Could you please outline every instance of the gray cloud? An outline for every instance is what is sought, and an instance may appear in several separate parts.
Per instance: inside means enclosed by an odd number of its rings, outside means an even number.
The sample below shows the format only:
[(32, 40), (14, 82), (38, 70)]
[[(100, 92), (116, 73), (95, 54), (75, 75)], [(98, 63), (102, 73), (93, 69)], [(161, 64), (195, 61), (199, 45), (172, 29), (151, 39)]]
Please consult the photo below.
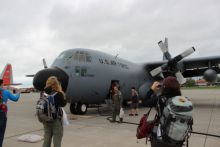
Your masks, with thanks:
[(220, 30), (219, 26), (220, 22), (220, 11), (219, 6), (220, 2), (216, 0), (206, 1), (208, 0), (196, 1), (178, 1), (172, 0), (166, 1), (160, 0), (156, 1), (132, 0), (110, 1), (93, 0), (83, 1), (79, 0), (73, 1), (63, 1), (55, 0), (45, 1), (41, 0), (31, 1), (24, 0), (18, 1), (0, 1), (0, 49), (1, 51), (0, 64), (2, 70), (7, 62), (13, 65), (14, 82), (25, 82), (24, 87), (32, 84), (32, 79), (25, 79), (24, 75), (29, 74), (33, 74), (43, 68), (42, 59), (45, 57), (49, 66), (60, 52), (67, 49), (76, 47), (96, 49), (114, 55), (119, 54), (120, 57), (135, 62), (147, 62), (161, 60), (162, 54), (157, 44), (157, 42), (167, 37), (169, 38), (169, 48), (172, 55), (175, 56), (191, 46), (195, 47), (197, 51), (189, 57), (212, 56), (219, 55), (218, 49), (219, 49)]

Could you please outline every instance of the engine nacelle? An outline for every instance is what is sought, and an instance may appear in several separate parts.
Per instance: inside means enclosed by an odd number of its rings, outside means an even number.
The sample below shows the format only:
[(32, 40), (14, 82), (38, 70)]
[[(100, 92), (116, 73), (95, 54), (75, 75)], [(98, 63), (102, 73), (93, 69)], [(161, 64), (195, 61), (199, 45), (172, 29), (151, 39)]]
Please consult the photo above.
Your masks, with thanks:
[(205, 71), (203, 75), (205, 80), (208, 82), (212, 84), (212, 83), (216, 83), (218, 79), (218, 77), (216, 71), (212, 69), (209, 69)]

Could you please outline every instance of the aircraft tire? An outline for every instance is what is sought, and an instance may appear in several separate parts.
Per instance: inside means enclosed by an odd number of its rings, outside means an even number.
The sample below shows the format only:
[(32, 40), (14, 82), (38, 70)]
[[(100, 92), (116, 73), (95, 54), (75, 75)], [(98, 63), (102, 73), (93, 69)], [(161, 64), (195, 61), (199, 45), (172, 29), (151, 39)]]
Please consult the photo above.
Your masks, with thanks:
[(78, 103), (77, 106), (77, 110), (78, 114), (82, 115), (86, 114), (88, 106), (88, 104), (84, 103)]
[(73, 114), (78, 114), (76, 109), (75, 106), (75, 102), (74, 104), (70, 104), (70, 112)]
[(126, 106), (127, 105), (127, 101), (125, 101), (124, 103), (123, 101), (123, 106)]

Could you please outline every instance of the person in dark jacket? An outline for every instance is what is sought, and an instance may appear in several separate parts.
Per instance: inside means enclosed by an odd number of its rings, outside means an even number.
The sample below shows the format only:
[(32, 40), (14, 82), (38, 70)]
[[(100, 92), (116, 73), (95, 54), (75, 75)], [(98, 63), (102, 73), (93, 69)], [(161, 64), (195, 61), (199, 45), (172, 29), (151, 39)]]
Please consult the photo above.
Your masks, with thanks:
[[(63, 135), (63, 129), (62, 118), (62, 114), (59, 110), (58, 113), (58, 115), (61, 117), (57, 117), (55, 121), (56, 122), (51, 123), (45, 122), (44, 125), (44, 140), (43, 147), (50, 147), (51, 145), (51, 141), (53, 136), (53, 141), (54, 147), (61, 147), (61, 143)], [(45, 90), (44, 88), (46, 94), (50, 95), (54, 92), (59, 92), (54, 96), (54, 100), (56, 111), (57, 109), (58, 111), (59, 107), (64, 107), (66, 104), (66, 98), (64, 93), (61, 89), (61, 86), (60, 86), (58, 81), (56, 77), (53, 76), (47, 79)]]
[[(136, 92), (135, 87), (133, 87), (131, 88), (132, 94), (130, 98), (131, 102), (131, 109), (132, 109), (130, 114), (128, 115), (130, 116), (134, 116), (134, 111), (136, 111), (136, 112), (135, 116), (139, 116), (138, 115), (139, 108), (138, 110), (139, 104), (139, 99), (137, 91)], [(136, 101), (135, 99), (136, 97)]]
[[(161, 88), (161, 95), (160, 93), (159, 98), (160, 110), (162, 110), (158, 113), (162, 114), (164, 108), (166, 103), (162, 97), (166, 97), (167, 100), (172, 97), (177, 96), (181, 96), (180, 86), (179, 83), (175, 77), (168, 76), (164, 81)], [(159, 89), (159, 82), (154, 82), (151, 88), (147, 93), (145, 97), (142, 102), (142, 105), (145, 107), (150, 107), (148, 108), (156, 107), (158, 102), (158, 96), (155, 95), (154, 91)], [(157, 136), (153, 135), (151, 142), (151, 146), (154, 147), (182, 147), (182, 145), (176, 145), (174, 146), (168, 145), (158, 141), (157, 138)], [(158, 109), (157, 111), (159, 111)]]

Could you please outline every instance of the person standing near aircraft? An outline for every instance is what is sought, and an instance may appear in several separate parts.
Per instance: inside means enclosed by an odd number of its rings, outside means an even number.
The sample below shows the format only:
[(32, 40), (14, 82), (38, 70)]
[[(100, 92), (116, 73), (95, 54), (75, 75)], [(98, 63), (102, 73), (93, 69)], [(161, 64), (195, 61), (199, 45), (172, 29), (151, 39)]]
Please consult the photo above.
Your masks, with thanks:
[[(61, 147), (61, 143), (63, 135), (63, 129), (62, 118), (58, 117), (57, 117), (55, 121), (56, 122), (51, 123), (45, 122), (44, 125), (44, 140), (43, 147), (50, 147), (51, 145), (51, 141), (53, 136), (53, 141), (54, 147)], [(46, 83), (45, 92), (46, 93), (50, 95), (54, 92), (58, 92), (54, 97), (54, 101), (56, 110), (58, 110), (59, 107), (63, 107), (66, 106), (66, 98), (64, 93), (61, 89), (61, 86), (60, 86), (58, 81), (56, 77), (53, 76), (49, 78), (48, 79)], [(63, 115), (59, 112), (58, 115), (61, 116)]]
[(130, 116), (134, 116), (134, 110), (136, 110), (136, 112), (135, 116), (138, 116), (138, 112), (139, 100), (138, 94), (134, 87), (131, 88), (132, 94), (132, 95), (130, 99), (131, 99), (131, 109), (132, 109), (130, 114), (128, 115)]
[[(121, 92), (119, 91), (117, 86), (114, 86), (114, 93), (115, 91), (114, 98), (114, 107), (112, 115), (112, 120), (109, 122), (114, 123), (116, 122), (116, 115), (119, 115), (120, 111), (120, 108), (122, 108), (123, 98)], [(123, 121), (123, 118), (120, 118), (119, 124), (120, 123), (124, 122)]]
[(7, 104), (7, 100), (9, 99), (13, 101), (17, 101), (19, 99), (20, 95), (20, 90), (17, 90), (17, 95), (15, 96), (11, 94), (8, 90), (3, 90), (4, 84), (4, 80), (0, 79), (0, 147), (2, 147), (4, 137), (7, 121), (7, 109), (8, 111)]
[[(163, 111), (166, 103), (164, 103), (164, 98), (165, 96), (167, 100), (170, 98), (177, 96), (181, 96), (180, 86), (179, 83), (175, 77), (172, 77), (170, 76), (166, 78), (163, 83), (160, 96), (159, 97), (159, 104), (161, 112), (160, 111), (161, 115)], [(159, 90), (159, 82), (154, 82), (151, 88), (147, 93), (145, 97), (142, 101), (142, 105), (145, 107), (150, 107), (148, 108), (156, 107), (158, 102), (158, 96), (156, 96), (156, 95), (152, 97), (152, 94), (153, 96), (155, 90)], [(152, 147), (182, 147), (182, 145), (170, 145), (159, 142), (156, 135), (152, 135), (151, 146)], [(158, 122), (160, 120), (158, 120), (159, 118), (158, 117), (156, 121)], [(159, 111), (158, 109), (157, 111)]]

